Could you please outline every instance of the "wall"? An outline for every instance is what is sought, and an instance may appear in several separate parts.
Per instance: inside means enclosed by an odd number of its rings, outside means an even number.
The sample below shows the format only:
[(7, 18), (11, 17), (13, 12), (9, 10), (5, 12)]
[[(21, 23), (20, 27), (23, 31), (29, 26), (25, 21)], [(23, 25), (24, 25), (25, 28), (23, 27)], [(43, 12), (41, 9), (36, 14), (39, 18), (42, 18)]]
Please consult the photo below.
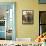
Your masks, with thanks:
[[(25, 1), (21, 0), (17, 2), (16, 1), (17, 7), (16, 6), (17, 10), (17, 17), (16, 15), (17, 19), (17, 37), (20, 38), (26, 38), (24, 37), (29, 38), (35, 38), (37, 36), (38, 28), (38, 18), (37, 20), (38, 16), (37, 13), (38, 15), (38, 6), (37, 5), (39, 4), (35, 4), (37, 3), (37, 0), (36, 1), (36, 3), (35, 0), (23, 0)], [(32, 24), (27, 25), (23, 25), (22, 22), (22, 10), (26, 10), (26, 9), (30, 10), (34, 10), (34, 24), (30, 25)], [(36, 21), (36, 22), (35, 23), (35, 21)]]
[[(26, 38), (24, 37), (29, 38), (36, 38), (38, 35), (39, 29), (38, 20), (39, 22), (38, 17), (38, 3), (37, 5), (38, 1), (36, 0), (20, 0), (16, 2), (17, 6), (16, 5), (17, 11), (17, 17), (16, 15), (17, 19), (16, 18), (17, 22), (16, 25), (17, 23), (17, 32), (16, 30), (17, 34), (17, 37), (20, 38)], [(22, 23), (22, 10), (27, 10), (26, 9), (35, 11), (34, 12), (34, 24), (24, 25)]]
[[(46, 5), (43, 5), (38, 4), (38, 0), (2, 0), (4, 1), (0, 1), (1, 2), (16, 2), (16, 37), (19, 38), (36, 38), (39, 34), (39, 9), (42, 10), (46, 10), (46, 8), (45, 6), (46, 6)], [(34, 12), (34, 24), (24, 25), (22, 23), (22, 10), (27, 10), (25, 9), (29, 10), (33, 10)], [(44, 7), (45, 7), (45, 8), (44, 8)]]
[(40, 4), (39, 7), (40, 11), (46, 11), (46, 4)]

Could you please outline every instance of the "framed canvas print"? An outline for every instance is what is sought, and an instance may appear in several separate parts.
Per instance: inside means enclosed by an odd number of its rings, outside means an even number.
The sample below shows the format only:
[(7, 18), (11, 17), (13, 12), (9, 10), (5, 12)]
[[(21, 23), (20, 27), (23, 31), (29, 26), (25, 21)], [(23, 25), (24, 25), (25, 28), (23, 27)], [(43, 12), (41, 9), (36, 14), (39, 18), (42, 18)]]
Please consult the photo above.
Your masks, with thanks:
[(15, 40), (15, 2), (0, 2), (0, 40)]
[(39, 0), (39, 3), (42, 4), (46, 4), (46, 0)]
[(33, 24), (34, 20), (34, 15), (33, 10), (23, 10), (22, 13), (22, 24)]

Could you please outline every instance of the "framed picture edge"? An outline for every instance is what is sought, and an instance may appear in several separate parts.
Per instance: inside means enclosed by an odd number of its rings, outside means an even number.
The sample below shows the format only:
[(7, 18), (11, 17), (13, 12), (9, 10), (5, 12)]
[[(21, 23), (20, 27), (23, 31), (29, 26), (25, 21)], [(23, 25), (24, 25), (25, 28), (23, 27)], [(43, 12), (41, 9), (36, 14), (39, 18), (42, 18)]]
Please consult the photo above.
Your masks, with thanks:
[(23, 23), (23, 20), (22, 23), (24, 25), (28, 25), (32, 24), (30, 25), (34, 24), (34, 10), (22, 10), (22, 14), (23, 16), (23, 11), (32, 11), (33, 13), (33, 22), (31, 23)]

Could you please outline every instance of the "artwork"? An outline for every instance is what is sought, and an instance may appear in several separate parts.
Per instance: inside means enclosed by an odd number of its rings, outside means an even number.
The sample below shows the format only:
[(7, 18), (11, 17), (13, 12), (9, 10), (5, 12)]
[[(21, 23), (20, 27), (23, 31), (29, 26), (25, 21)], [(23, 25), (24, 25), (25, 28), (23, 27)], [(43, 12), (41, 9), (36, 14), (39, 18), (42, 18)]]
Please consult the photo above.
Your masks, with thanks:
[(22, 24), (33, 24), (34, 18), (33, 19), (34, 15), (33, 14), (33, 10), (23, 10), (22, 13)]
[(46, 0), (39, 0), (39, 3), (42, 4), (46, 4)]

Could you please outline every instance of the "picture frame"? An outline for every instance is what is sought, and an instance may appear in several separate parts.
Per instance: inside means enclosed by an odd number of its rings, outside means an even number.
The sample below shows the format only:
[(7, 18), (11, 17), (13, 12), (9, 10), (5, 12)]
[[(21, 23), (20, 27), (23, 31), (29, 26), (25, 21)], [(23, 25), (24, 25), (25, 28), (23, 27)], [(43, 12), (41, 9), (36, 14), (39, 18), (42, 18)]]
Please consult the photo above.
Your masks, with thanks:
[(34, 14), (33, 10), (22, 10), (22, 24), (33, 24), (34, 22)]
[(46, 4), (46, 0), (39, 0), (39, 4)]

